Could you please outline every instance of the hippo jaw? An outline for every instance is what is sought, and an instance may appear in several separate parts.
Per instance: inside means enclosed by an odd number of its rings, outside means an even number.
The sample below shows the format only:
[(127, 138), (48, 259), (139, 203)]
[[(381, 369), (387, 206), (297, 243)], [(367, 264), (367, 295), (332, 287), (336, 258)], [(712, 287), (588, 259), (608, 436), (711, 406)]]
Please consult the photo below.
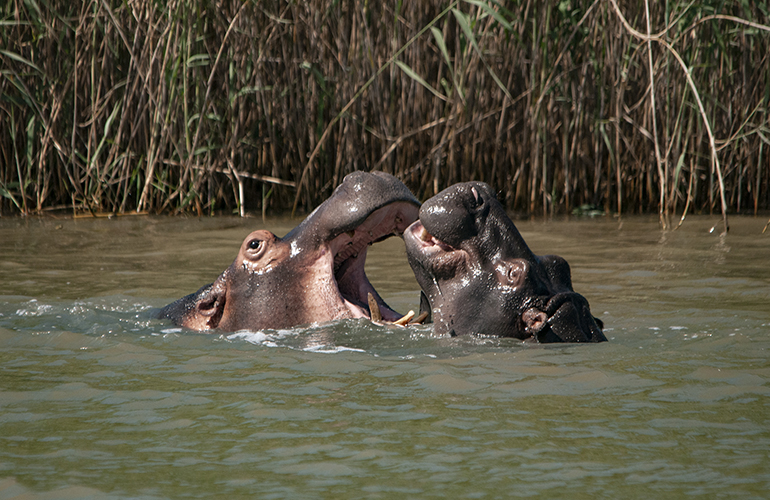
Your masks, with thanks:
[(453, 335), (470, 334), (511, 337), (542, 342), (593, 342), (606, 340), (601, 330), (601, 322), (592, 316), (586, 299), (573, 291), (568, 263), (556, 255), (539, 257), (531, 252), (487, 185), (480, 183), (466, 183), (450, 187), (424, 203), (420, 211), (420, 219), (407, 229), (404, 236), (409, 262), (433, 312), (435, 333)]
[(400, 317), (379, 296), (365, 275), (365, 263), (368, 246), (394, 235), (400, 235), (417, 218), (419, 203), (404, 185), (394, 177), (386, 174), (357, 172), (346, 177), (335, 193), (284, 238), (279, 238), (269, 231), (255, 231), (245, 239), (235, 260), (213, 283), (163, 308), (158, 315), (186, 328), (204, 331), (216, 329), (223, 331), (274, 329), (346, 318), (370, 317), (368, 300), (369, 294), (385, 319), (392, 321)]

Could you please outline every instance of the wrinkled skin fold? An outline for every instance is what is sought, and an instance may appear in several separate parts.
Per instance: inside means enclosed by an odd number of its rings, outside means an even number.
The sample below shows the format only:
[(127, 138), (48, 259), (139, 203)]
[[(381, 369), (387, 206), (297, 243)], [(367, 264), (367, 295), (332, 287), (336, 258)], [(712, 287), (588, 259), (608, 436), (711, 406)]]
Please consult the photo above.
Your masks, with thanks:
[(419, 212), (419, 219), (406, 230), (404, 237), (409, 262), (422, 289), (424, 307), (429, 307), (432, 313), (435, 333), (453, 335), (472, 334), (510, 337), (541, 342), (598, 342), (607, 340), (602, 331), (602, 322), (592, 316), (587, 300), (573, 290), (569, 265), (560, 257), (552, 255), (536, 256), (529, 248), (487, 184), (469, 181), (449, 187), (424, 203)]
[(368, 298), (371, 294), (385, 320), (393, 321), (401, 317), (384, 302), (366, 277), (364, 267), (368, 246), (394, 235), (400, 235), (417, 218), (419, 203), (406, 186), (393, 176), (380, 172), (355, 172), (348, 175), (329, 198), (282, 239), (267, 230), (254, 231), (245, 238), (234, 262), (212, 283), (164, 307), (157, 315), (185, 328), (202, 331), (216, 330), (227, 331), (288, 328), (300, 325), (346, 318), (370, 317)]

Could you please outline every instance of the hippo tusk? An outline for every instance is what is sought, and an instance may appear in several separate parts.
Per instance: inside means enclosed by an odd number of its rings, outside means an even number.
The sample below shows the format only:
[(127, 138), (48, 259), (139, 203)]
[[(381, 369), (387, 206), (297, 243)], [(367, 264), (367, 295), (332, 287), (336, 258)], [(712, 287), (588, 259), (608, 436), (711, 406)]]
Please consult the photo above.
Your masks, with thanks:
[(371, 321), (377, 323), (382, 322), (382, 315), (379, 306), (373, 296), (372, 293), (368, 293), (368, 302), (370, 313), (370, 317)]
[(412, 320), (409, 324), (422, 324), (427, 318), (429, 314), (427, 311), (422, 311), (417, 317)]
[(408, 313), (401, 318), (393, 322), (393, 324), (401, 326), (405, 326), (415, 315), (414, 311), (411, 309)]
[(404, 327), (408, 324), (420, 324), (427, 318), (428, 314), (425, 310), (415, 318), (415, 313), (412, 309), (402, 317), (392, 322), (384, 321), (380, 308), (374, 297), (371, 293), (368, 293), (368, 301), (370, 312), (370, 318), (372, 322), (379, 324), (391, 324)]

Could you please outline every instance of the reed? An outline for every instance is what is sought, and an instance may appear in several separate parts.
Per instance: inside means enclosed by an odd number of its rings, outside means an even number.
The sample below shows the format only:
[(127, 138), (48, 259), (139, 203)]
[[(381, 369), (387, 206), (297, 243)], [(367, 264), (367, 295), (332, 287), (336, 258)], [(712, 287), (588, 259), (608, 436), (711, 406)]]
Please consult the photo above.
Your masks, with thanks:
[(736, 0), (637, 2), (625, 0), (550, 0), (543, 2), (486, 0), (366, 2), (348, 0), (172, 2), (97, 0), (43, 2), (10, 0), (0, 14), (0, 212), (29, 214), (57, 208), (89, 213), (156, 212), (280, 212), (297, 206), (307, 211), (324, 199), (349, 171), (378, 169), (397, 175), (423, 200), (456, 181), (482, 179), (495, 187), (507, 208), (523, 214), (566, 213), (585, 205), (616, 213), (659, 212), (663, 224), (692, 212), (724, 212), (745, 212), (770, 209), (770, 31), (766, 4)]

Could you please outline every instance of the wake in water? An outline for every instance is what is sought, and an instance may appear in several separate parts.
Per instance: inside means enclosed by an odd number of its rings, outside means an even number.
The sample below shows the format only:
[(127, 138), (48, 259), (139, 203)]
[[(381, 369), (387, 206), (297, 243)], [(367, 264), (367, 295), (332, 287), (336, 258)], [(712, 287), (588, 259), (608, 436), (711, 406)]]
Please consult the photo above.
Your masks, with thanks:
[(220, 345), (224, 342), (230, 346), (257, 346), (267, 348), (282, 348), (324, 354), (347, 352), (359, 352), (377, 356), (395, 356), (409, 358), (416, 356), (454, 357), (482, 351), (507, 351), (524, 345), (515, 339), (435, 336), (430, 325), (411, 325), (407, 327), (375, 324), (366, 319), (349, 319), (285, 329), (249, 331), (243, 330), (232, 333), (203, 334), (171, 325), (166, 321), (153, 318), (159, 304), (121, 295), (114, 295), (74, 301), (46, 301), (15, 296), (0, 297), (0, 328), (37, 335), (71, 332), (84, 335), (94, 339), (113, 339), (123, 342), (133, 343), (155, 339), (177, 343), (181, 346), (198, 345)]

